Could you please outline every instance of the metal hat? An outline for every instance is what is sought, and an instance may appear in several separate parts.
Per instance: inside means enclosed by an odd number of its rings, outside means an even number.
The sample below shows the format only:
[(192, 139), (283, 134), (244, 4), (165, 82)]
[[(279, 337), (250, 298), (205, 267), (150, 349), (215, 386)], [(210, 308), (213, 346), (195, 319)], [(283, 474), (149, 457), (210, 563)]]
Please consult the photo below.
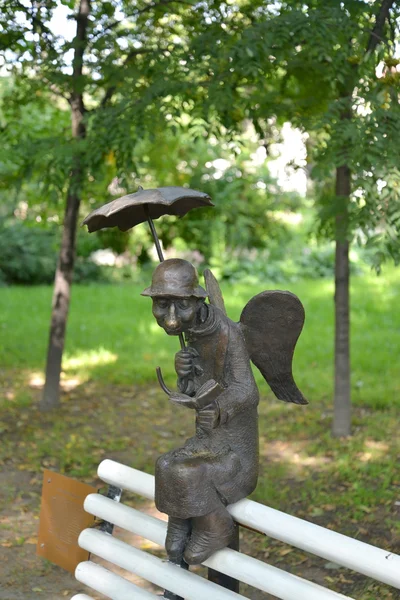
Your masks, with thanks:
[(176, 258), (166, 260), (157, 266), (153, 274), (152, 281), (152, 285), (144, 290), (141, 295), (153, 297), (166, 296), (170, 296), (180, 298), (185, 297), (187, 298), (193, 296), (199, 298), (207, 298), (207, 293), (199, 284), (199, 277), (196, 269), (192, 264), (185, 260)]

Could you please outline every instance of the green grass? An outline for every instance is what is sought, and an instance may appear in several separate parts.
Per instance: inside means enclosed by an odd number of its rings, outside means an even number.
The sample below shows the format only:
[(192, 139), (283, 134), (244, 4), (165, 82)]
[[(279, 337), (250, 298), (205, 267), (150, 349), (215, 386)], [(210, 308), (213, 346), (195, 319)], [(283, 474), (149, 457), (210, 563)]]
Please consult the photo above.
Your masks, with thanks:
[[(33, 505), (37, 515), (40, 486), (38, 474), (45, 466), (91, 482), (101, 459), (109, 457), (153, 473), (155, 459), (159, 454), (175, 447), (193, 432), (193, 413), (170, 406), (165, 396), (155, 385), (155, 365), (161, 365), (169, 383), (174, 386), (173, 355), (178, 348), (177, 338), (168, 338), (153, 320), (150, 301), (140, 296), (141, 286), (125, 285), (74, 286), (66, 346), (63, 378), (71, 387), (63, 393), (61, 406), (57, 412), (42, 414), (36, 409), (41, 390), (32, 387), (44, 368), (51, 300), (51, 287), (22, 288), (0, 288), (0, 466), (10, 471), (28, 471), (37, 478)], [(353, 436), (345, 440), (333, 439), (330, 434), (332, 415), (333, 341), (333, 283), (327, 280), (299, 281), (290, 285), (224, 286), (228, 315), (237, 320), (246, 301), (263, 289), (288, 288), (299, 296), (306, 309), (306, 323), (295, 353), (295, 378), (311, 403), (304, 408), (276, 401), (260, 376), (260, 479), (254, 498), (263, 503), (395, 552), (400, 549), (400, 531), (396, 515), (400, 481), (398, 473), (400, 386), (399, 355), (400, 313), (397, 307), (400, 290), (400, 272), (392, 269), (381, 276), (352, 277), (352, 368)], [(327, 586), (361, 600), (394, 599), (391, 588), (339, 571), (324, 571), (324, 561), (300, 553), (262, 536), (255, 536), (250, 543), (252, 554), (306, 578), (317, 572), (323, 574)], [(30, 494), (30, 490), (4, 488), (5, 507), (14, 498)]]
[[(160, 364), (170, 384), (174, 381), (172, 354), (178, 349), (177, 339), (166, 336), (152, 318), (150, 300), (140, 296), (141, 286), (124, 284), (75, 286), (73, 290), (64, 361), (65, 377), (119, 384), (136, 384), (154, 381), (154, 367)], [(353, 278), (351, 288), (351, 315), (352, 381), (353, 403), (360, 405), (367, 405), (377, 409), (400, 404), (400, 381), (397, 357), (399, 348), (400, 312), (397, 307), (400, 293), (400, 273), (393, 269), (378, 277), (373, 274)], [(0, 367), (33, 373), (43, 370), (47, 343), (51, 298), (51, 287), (11, 287), (0, 289)], [(333, 369), (333, 283), (328, 280), (313, 280), (281, 285), (297, 294), (304, 304), (306, 312), (306, 325), (296, 348), (294, 370), (297, 381), (311, 402), (331, 397)], [(253, 295), (265, 289), (279, 287), (265, 282), (255, 286), (223, 286), (228, 312), (232, 319), (238, 319), (242, 308)], [(262, 390), (266, 391), (266, 384), (261, 382)]]

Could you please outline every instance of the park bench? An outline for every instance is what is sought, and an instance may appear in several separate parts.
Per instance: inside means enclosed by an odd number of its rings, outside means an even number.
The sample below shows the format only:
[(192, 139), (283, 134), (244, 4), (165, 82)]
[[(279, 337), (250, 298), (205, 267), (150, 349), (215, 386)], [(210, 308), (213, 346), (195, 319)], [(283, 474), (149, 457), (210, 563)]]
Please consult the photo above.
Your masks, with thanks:
[[(87, 551), (160, 587), (170, 591), (165, 597), (180, 597), (190, 600), (238, 600), (245, 597), (223, 586), (237, 580), (284, 600), (337, 600), (349, 597), (323, 587), (229, 548), (216, 553), (204, 563), (214, 575), (211, 581), (138, 549), (110, 535), (112, 523), (163, 547), (166, 533), (166, 523), (119, 502), (121, 489), (141, 495), (150, 500), (154, 500), (154, 477), (111, 460), (104, 460), (98, 467), (99, 478), (109, 485), (109, 498), (98, 494), (91, 494), (86, 497), (84, 507), (87, 512), (103, 520), (103, 531), (92, 528), (86, 529), (80, 534), (79, 545)], [(247, 499), (243, 499), (228, 508), (235, 521), (240, 525), (256, 531), (400, 589), (400, 556), (316, 525)], [(160, 596), (141, 588), (120, 576), (89, 560), (78, 565), (75, 574), (78, 581), (114, 600), (149, 600)], [(77, 594), (70, 600), (93, 600), (88, 594)], [(222, 574), (219, 581), (223, 585), (217, 585), (215, 574)]]

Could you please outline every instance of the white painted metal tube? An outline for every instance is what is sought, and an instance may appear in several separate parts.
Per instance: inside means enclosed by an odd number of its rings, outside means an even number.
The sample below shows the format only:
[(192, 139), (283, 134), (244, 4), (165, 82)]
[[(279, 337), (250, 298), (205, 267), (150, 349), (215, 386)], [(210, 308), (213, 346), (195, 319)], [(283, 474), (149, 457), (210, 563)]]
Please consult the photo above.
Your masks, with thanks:
[(177, 566), (135, 548), (108, 534), (91, 529), (85, 529), (79, 536), (78, 543), (80, 547), (135, 574), (160, 587), (171, 591), (187, 600), (237, 600), (247, 600), (242, 596), (219, 586)]
[(400, 588), (400, 556), (311, 523), (255, 502), (245, 499), (227, 508), (235, 520), (241, 524), (248, 526), (279, 540), (368, 576), (398, 588)]
[(94, 600), (94, 598), (87, 595), (87, 594), (80, 593), (76, 595), (75, 595), (70, 599), (72, 600)]
[[(325, 588), (255, 559), (230, 549), (225, 549), (216, 553), (203, 564), (284, 600), (342, 600), (350, 598)], [(166, 534), (166, 523), (161, 520), (145, 514), (132, 508), (115, 502), (98, 494), (91, 494), (86, 497), (84, 505), (85, 511), (112, 523), (163, 546)]]
[[(383, 582), (400, 589), (400, 556), (327, 529), (255, 502), (245, 499), (227, 508), (238, 523), (248, 526), (274, 538)], [(118, 486), (151, 499), (154, 499), (154, 477), (110, 460), (105, 460), (99, 465), (98, 472), (99, 477), (108, 483)]]
[(89, 513), (111, 523), (154, 542), (163, 547), (165, 543), (166, 531), (167, 524), (161, 520), (141, 512), (131, 507), (116, 502), (99, 494), (94, 493), (88, 495), (84, 502), (84, 510)]
[(103, 594), (112, 600), (153, 600), (159, 596), (143, 589), (99, 565), (90, 561), (79, 563), (75, 571), (75, 576), (77, 580), (86, 585)]
[(154, 500), (155, 487), (154, 476), (121, 464), (115, 461), (109, 459), (105, 459), (99, 465), (97, 473), (99, 478), (111, 485), (116, 485), (121, 488), (143, 496), (149, 499)]

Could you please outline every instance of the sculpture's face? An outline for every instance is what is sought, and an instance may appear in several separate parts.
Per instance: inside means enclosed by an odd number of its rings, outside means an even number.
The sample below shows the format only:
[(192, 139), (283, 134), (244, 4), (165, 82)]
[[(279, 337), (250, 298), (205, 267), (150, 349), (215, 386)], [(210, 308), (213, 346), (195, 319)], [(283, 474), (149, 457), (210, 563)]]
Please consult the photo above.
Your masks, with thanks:
[(157, 321), (158, 325), (164, 329), (168, 335), (178, 335), (186, 331), (195, 325), (197, 312), (203, 302), (195, 297), (179, 298), (163, 296), (161, 297), (153, 297), (153, 303), (152, 312)]

